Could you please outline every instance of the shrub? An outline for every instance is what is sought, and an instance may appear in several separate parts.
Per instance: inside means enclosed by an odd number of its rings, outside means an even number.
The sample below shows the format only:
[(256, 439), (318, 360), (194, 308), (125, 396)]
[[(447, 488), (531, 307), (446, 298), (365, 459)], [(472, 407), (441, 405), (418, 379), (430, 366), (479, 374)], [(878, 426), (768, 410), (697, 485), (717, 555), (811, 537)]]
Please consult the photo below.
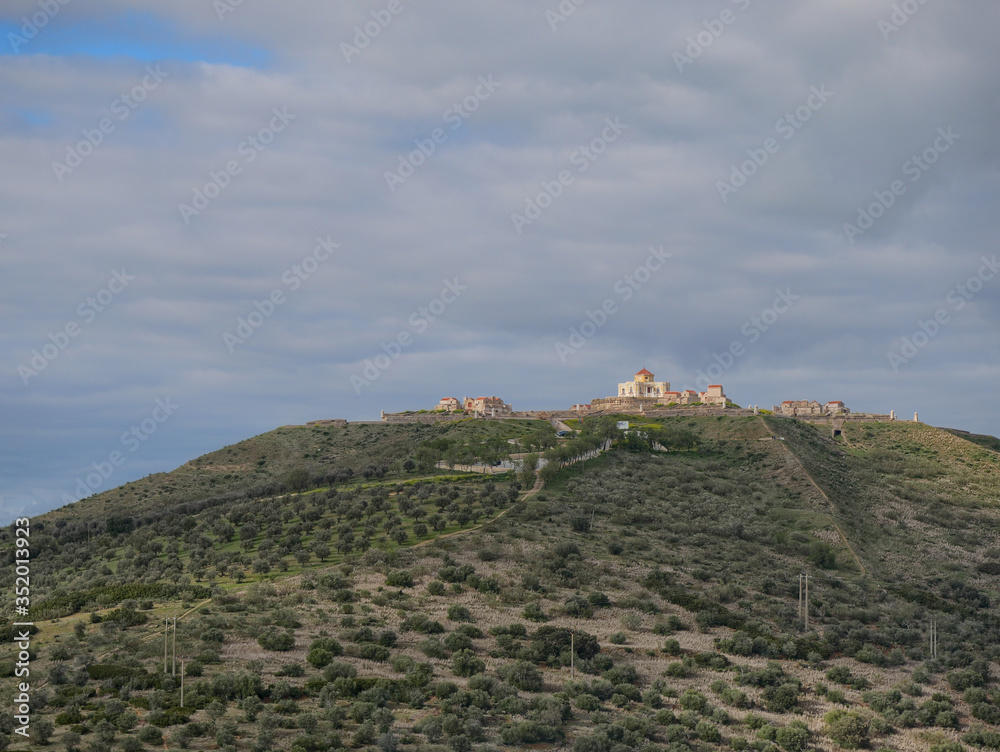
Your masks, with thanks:
[(723, 655), (719, 653), (710, 651), (697, 654), (694, 659), (698, 665), (720, 671), (726, 669), (730, 664), (729, 660)]
[(484, 633), (477, 627), (471, 624), (465, 623), (456, 627), (455, 632), (456, 633), (464, 635), (472, 639), (478, 639), (483, 637)]
[(674, 638), (670, 638), (665, 641), (663, 651), (666, 655), (676, 656), (681, 654), (681, 647), (679, 641)]
[(514, 663), (505, 665), (499, 668), (497, 672), (498, 676), (506, 682), (521, 690), (531, 692), (537, 692), (541, 690), (543, 682), (542, 674), (534, 665), (527, 661), (519, 660)]
[(650, 689), (642, 693), (641, 698), (644, 705), (652, 709), (656, 710), (663, 707), (663, 702), (661, 693), (658, 690)]
[(843, 685), (850, 686), (854, 678), (849, 668), (846, 666), (840, 665), (842, 666), (836, 666), (828, 670), (825, 675), (828, 680)]
[(425, 634), (439, 634), (445, 631), (444, 626), (435, 620), (430, 620), (425, 613), (416, 613), (404, 620), (400, 627), (401, 631), (416, 631)]
[(828, 713), (824, 718), (828, 735), (836, 744), (845, 749), (858, 749), (868, 744), (869, 722), (865, 717), (854, 711), (835, 710)]
[(331, 638), (319, 638), (311, 643), (309, 651), (307, 655), (307, 661), (316, 668), (322, 668), (330, 664), (334, 658), (343, 654), (343, 649), (339, 642)]
[(566, 615), (577, 618), (591, 618), (593, 615), (593, 607), (589, 600), (579, 595), (573, 595), (566, 599), (563, 606), (563, 610)]
[(456, 631), (448, 635), (444, 640), (444, 644), (450, 651), (455, 652), (465, 649), (470, 650), (473, 648), (472, 640), (466, 635)]
[(452, 663), (452, 671), (457, 676), (464, 677), (468, 677), (481, 672), (485, 669), (485, 663), (480, 659), (471, 650), (466, 649), (458, 651), (454, 656)]
[(575, 706), (583, 711), (590, 712), (600, 709), (601, 705), (600, 701), (598, 698), (591, 694), (584, 693), (577, 696), (574, 701)]
[(161, 730), (154, 726), (147, 725), (140, 728), (136, 733), (136, 737), (145, 744), (152, 746), (158, 746), (163, 744), (163, 738)]
[(629, 701), (638, 702), (642, 701), (642, 694), (639, 688), (631, 684), (616, 684), (614, 688), (615, 693), (625, 696)]
[(779, 746), (788, 752), (801, 752), (805, 749), (809, 739), (809, 732), (807, 726), (800, 721), (794, 721), (787, 726), (778, 729), (775, 739)]
[(294, 646), (294, 636), (289, 632), (271, 627), (265, 630), (257, 639), (260, 646), (266, 650), (277, 651), (286, 651), (291, 650)]
[(683, 709), (703, 713), (708, 709), (708, 701), (704, 694), (694, 689), (687, 689), (679, 699), (679, 703)]
[(826, 691), (826, 699), (832, 703), (847, 705), (849, 703), (843, 691), (834, 689)]
[(305, 671), (301, 664), (292, 662), (294, 663), (285, 664), (274, 674), (277, 676), (300, 677), (305, 675)]
[(755, 730), (761, 729), (767, 725), (767, 721), (761, 716), (755, 713), (749, 713), (743, 718), (743, 723), (749, 728)]
[(800, 691), (800, 687), (797, 683), (790, 682), (777, 686), (772, 686), (765, 688), (762, 694), (767, 710), (776, 713), (787, 713), (797, 705), (798, 697)]
[(984, 747), (996, 750), (1000, 750), (1000, 732), (989, 730), (982, 728), (976, 728), (961, 736), (962, 741), (967, 744), (980, 747)]
[(121, 752), (143, 752), (144, 746), (135, 736), (126, 736), (121, 742), (118, 748)]
[(989, 700), (987, 692), (983, 689), (979, 687), (973, 687), (966, 690), (963, 695), (963, 700), (971, 706), (977, 703), (986, 702)]
[(445, 586), (443, 582), (439, 580), (432, 580), (427, 586), (427, 591), (432, 595), (437, 596), (441, 596), (445, 594)]
[(750, 707), (750, 702), (746, 694), (740, 690), (733, 688), (727, 688), (719, 694), (720, 699), (729, 706), (737, 708), (746, 708)]
[[(596, 637), (581, 630), (572, 630), (551, 626), (542, 626), (530, 637), (530, 658), (537, 663), (545, 663), (551, 666), (569, 665), (570, 659), (569, 652), (572, 644), (577, 658), (583, 660), (578, 663), (581, 670), (585, 670), (584, 662), (597, 658), (601, 649)], [(602, 670), (595, 665), (591, 673)], [(605, 669), (610, 667), (610, 658), (608, 664)]]
[(686, 678), (690, 673), (683, 661), (676, 661), (667, 665), (664, 674), (672, 678)]
[(718, 728), (712, 724), (706, 721), (700, 721), (695, 728), (695, 733), (698, 738), (703, 741), (713, 743), (717, 743), (721, 742), (721, 734)]
[(430, 658), (446, 658), (448, 651), (444, 644), (437, 638), (429, 638), (417, 644), (417, 649)]
[(508, 745), (524, 745), (545, 742), (549, 743), (559, 741), (562, 737), (561, 730), (552, 726), (535, 721), (524, 721), (526, 722), (513, 723), (504, 727), (501, 733), (501, 741)]
[(340, 662), (334, 662), (325, 667), (323, 674), (324, 679), (329, 682), (333, 682), (340, 678), (345, 678), (352, 679), (357, 676), (357, 671), (351, 664)]
[(373, 643), (365, 643), (360, 646), (360, 652), (359, 654), (362, 659), (378, 662), (386, 662), (389, 658), (391, 653), (389, 649), (383, 646)]
[(956, 742), (947, 742), (939, 744), (930, 745), (929, 752), (964, 752), (964, 747), (960, 744)]
[(627, 641), (627, 635), (623, 632), (619, 631), (612, 634), (609, 638), (610, 642), (617, 645), (625, 644)]
[(468, 584), (481, 593), (500, 593), (500, 582), (496, 577), (488, 576), (481, 577), (476, 575), (472, 575), (467, 579)]
[(463, 622), (469, 622), (473, 621), (472, 615), (469, 609), (462, 605), (454, 604), (448, 607), (447, 618), (452, 621)]
[(611, 602), (608, 596), (604, 592), (592, 592), (588, 594), (587, 599), (590, 604), (595, 607), (602, 608), (611, 607)]
[(522, 618), (536, 622), (543, 622), (548, 620), (548, 616), (543, 611), (539, 603), (537, 602), (534, 602), (527, 604), (522, 613)]
[(404, 570), (399, 571), (394, 571), (389, 573), (386, 578), (386, 585), (390, 587), (409, 588), (413, 586), (413, 581), (412, 574)]
[(972, 716), (975, 718), (991, 724), (996, 724), (1000, 723), (1000, 708), (985, 702), (977, 702), (971, 706)]
[(949, 685), (953, 690), (961, 692), (971, 687), (983, 686), (986, 682), (987, 677), (984, 677), (982, 673), (971, 668), (949, 672), (945, 678)]

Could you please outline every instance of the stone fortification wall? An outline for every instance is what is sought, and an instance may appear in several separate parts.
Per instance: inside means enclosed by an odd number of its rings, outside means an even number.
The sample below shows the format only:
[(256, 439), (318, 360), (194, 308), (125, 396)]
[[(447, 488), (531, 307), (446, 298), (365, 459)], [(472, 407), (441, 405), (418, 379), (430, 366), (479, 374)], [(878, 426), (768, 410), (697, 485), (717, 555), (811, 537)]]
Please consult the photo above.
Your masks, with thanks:
[[(583, 412), (568, 410), (530, 411), (519, 411), (500, 416), (490, 417), (474, 417), (460, 413), (445, 414), (441, 413), (386, 413), (381, 422), (390, 423), (418, 423), (429, 424), (469, 419), (482, 420), (561, 420), (618, 415), (623, 414), (623, 410), (590, 410)], [(712, 416), (754, 417), (753, 409), (711, 406), (681, 407), (650, 409), (634, 414), (650, 418)], [(868, 421), (883, 422), (893, 422), (893, 418), (888, 414), (852, 413), (848, 414), (804, 416), (774, 416), (790, 419), (825, 424), (829, 423), (862, 422)], [(905, 421), (895, 418), (895, 422), (913, 422)]]
[(382, 419), (384, 423), (412, 423), (431, 424), (443, 422), (452, 422), (470, 418), (470, 416), (460, 413), (414, 413), (410, 414), (402, 413), (385, 413)]

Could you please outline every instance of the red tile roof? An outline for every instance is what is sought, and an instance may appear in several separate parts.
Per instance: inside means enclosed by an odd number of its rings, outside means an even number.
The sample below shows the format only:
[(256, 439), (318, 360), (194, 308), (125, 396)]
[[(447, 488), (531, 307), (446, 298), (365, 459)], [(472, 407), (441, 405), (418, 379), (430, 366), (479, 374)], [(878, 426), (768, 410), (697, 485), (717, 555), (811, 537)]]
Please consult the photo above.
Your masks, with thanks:
[(636, 375), (648, 375), (652, 376), (653, 374), (650, 372), (645, 368), (644, 368), (635, 374)]

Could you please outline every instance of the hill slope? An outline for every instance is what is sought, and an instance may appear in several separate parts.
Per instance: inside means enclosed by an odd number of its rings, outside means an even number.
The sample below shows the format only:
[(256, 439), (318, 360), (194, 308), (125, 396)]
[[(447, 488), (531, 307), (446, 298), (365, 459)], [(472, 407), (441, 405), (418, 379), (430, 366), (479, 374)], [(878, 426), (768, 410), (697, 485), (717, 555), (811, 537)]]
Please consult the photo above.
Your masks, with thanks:
[[(776, 418), (683, 418), (655, 421), (633, 416), (639, 431), (598, 456), (559, 468), (558, 461), (615, 435), (607, 423), (584, 426), (584, 436), (556, 445), (550, 426), (521, 421), (472, 421), (446, 426), (363, 426), (281, 429), (32, 521), (34, 656), (32, 663), (33, 732), (72, 747), (80, 734), (91, 748), (290, 749), (501, 749), (568, 745), (579, 751), (805, 748), (959, 749), (962, 744), (1000, 749), (1000, 692), (993, 690), (1000, 628), (995, 612), (1000, 555), (997, 532), (1000, 455), (986, 443), (918, 424), (849, 423), (841, 440), (805, 422)], [(436, 469), (438, 461), (486, 461), (550, 446), (543, 488), (530, 473), (487, 476)], [(177, 656), (186, 658), (184, 708), (171, 657), (164, 672), (163, 617), (177, 617)], [(799, 604), (802, 572), (809, 573), (808, 630)], [(931, 656), (927, 630), (936, 622), (937, 657)], [(14, 539), (8, 529), (1, 540), (11, 561)], [(14, 672), (8, 656), (0, 675)]]

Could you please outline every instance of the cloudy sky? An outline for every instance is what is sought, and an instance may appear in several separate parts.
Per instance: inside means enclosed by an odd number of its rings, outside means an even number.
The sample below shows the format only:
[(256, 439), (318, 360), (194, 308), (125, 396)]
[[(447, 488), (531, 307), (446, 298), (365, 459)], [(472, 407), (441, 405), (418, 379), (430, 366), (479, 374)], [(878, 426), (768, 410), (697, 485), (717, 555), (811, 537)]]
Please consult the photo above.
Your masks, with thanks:
[[(378, 419), (379, 412), (430, 407), (442, 396), (497, 394), (521, 409), (560, 408), (606, 395), (643, 365), (680, 390), (720, 381), (736, 403), (769, 406), (784, 399), (844, 400), (855, 411), (889, 412), (944, 426), (1000, 435), (1000, 275), (997, 238), (1000, 6), (988, 0), (946, 4), (930, 0), (704, 0), (562, 0), (373, 0), (321, 3), (311, 0), (6, 0), (0, 10), (0, 361), (0, 521), (44, 511), (277, 427), (321, 418)], [(94, 487), (79, 487), (96, 468), (112, 471)]]

